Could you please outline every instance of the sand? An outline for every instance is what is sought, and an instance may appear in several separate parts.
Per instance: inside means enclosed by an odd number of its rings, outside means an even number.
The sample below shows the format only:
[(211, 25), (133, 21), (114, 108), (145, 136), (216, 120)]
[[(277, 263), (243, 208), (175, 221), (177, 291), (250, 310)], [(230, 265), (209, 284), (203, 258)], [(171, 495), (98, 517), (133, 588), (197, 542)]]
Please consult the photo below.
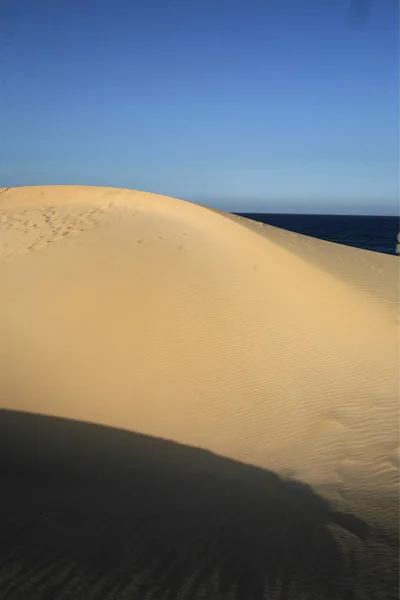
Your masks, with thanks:
[[(114, 428), (182, 445), (194, 452), (210, 451), (216, 460), (237, 461), (237, 468), (302, 482), (333, 509), (354, 515), (396, 536), (399, 453), (399, 420), (398, 258), (317, 240), (173, 198), (122, 189), (66, 186), (9, 188), (0, 193), (0, 406), (3, 410), (2, 453), (33, 468), (41, 463), (54, 472), (60, 470), (60, 461), (93, 470), (102, 444), (94, 434), (51, 434), (60, 426), (40, 426), (33, 416), (53, 417)], [(124, 453), (115, 446), (111, 471), (122, 467)], [(24, 425), (17, 419), (22, 412), (32, 415)]]

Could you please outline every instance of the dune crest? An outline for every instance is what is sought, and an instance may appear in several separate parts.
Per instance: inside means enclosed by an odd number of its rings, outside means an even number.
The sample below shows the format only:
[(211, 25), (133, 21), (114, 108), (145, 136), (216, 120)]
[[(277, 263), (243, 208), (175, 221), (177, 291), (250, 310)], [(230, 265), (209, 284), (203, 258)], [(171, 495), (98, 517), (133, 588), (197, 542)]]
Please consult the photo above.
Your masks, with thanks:
[(299, 479), (343, 499), (354, 490), (361, 492), (398, 493), (398, 259), (301, 236), (172, 198), (121, 189), (66, 186), (7, 188), (0, 196), (0, 407), (109, 425), (190, 445)]

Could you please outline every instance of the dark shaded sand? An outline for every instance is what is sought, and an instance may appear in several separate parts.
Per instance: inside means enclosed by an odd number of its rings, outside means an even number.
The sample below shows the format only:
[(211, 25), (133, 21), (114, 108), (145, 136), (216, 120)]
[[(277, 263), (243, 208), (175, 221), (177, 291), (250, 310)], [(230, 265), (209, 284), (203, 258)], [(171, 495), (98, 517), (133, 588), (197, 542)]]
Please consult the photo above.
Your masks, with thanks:
[(148, 436), (86, 423), (4, 410), (0, 412), (1, 493), (0, 498), (0, 599), (5, 600), (40, 600), (205, 599), (263, 600), (267, 598), (294, 600), (303, 598), (361, 600), (398, 598), (398, 545), (397, 498), (382, 497), (372, 511), (370, 498), (358, 498), (361, 514), (366, 506), (379, 523), (336, 511), (307, 485), (283, 480), (270, 471), (224, 458), (207, 451)]

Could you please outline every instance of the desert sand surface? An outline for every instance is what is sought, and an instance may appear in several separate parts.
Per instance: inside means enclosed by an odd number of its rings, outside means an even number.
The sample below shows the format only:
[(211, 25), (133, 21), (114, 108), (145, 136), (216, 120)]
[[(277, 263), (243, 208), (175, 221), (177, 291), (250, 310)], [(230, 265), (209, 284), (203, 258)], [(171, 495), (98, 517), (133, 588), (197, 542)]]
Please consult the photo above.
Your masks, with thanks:
[[(45, 186), (3, 189), (0, 196), (0, 459), (5, 480), (1, 524), (7, 531), (0, 549), (0, 597), (10, 599), (45, 597), (45, 581), (55, 579), (48, 557), (55, 552), (61, 578), (47, 597), (80, 598), (227, 598), (262, 599), (267, 584), (271, 598), (397, 598), (399, 416), (398, 258), (321, 241), (172, 198), (115, 188)], [(127, 569), (149, 574), (148, 544), (160, 561), (148, 584), (142, 576), (123, 587)], [(94, 575), (119, 555), (110, 589)], [(89, 536), (96, 548), (109, 548), (100, 556), (78, 550)], [(134, 539), (140, 539), (141, 554), (126, 563)], [(131, 532), (128, 555), (121, 553), (121, 538)], [(159, 556), (150, 542), (161, 538), (163, 550)], [(42, 559), (35, 543), (39, 537), (44, 545)], [(105, 513), (114, 524), (104, 533)], [(63, 551), (54, 549), (61, 538)]]

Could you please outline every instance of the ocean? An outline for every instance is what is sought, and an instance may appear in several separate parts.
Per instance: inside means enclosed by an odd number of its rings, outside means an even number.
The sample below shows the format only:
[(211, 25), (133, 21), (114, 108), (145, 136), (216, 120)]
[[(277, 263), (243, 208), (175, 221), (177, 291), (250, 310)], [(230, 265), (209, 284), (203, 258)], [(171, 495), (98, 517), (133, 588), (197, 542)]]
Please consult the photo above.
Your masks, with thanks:
[(235, 213), (235, 214), (278, 227), (309, 236), (363, 249), (394, 255), (396, 254), (397, 237), (400, 231), (399, 218), (395, 216), (348, 216), (326, 215), (284, 214), (260, 213)]

